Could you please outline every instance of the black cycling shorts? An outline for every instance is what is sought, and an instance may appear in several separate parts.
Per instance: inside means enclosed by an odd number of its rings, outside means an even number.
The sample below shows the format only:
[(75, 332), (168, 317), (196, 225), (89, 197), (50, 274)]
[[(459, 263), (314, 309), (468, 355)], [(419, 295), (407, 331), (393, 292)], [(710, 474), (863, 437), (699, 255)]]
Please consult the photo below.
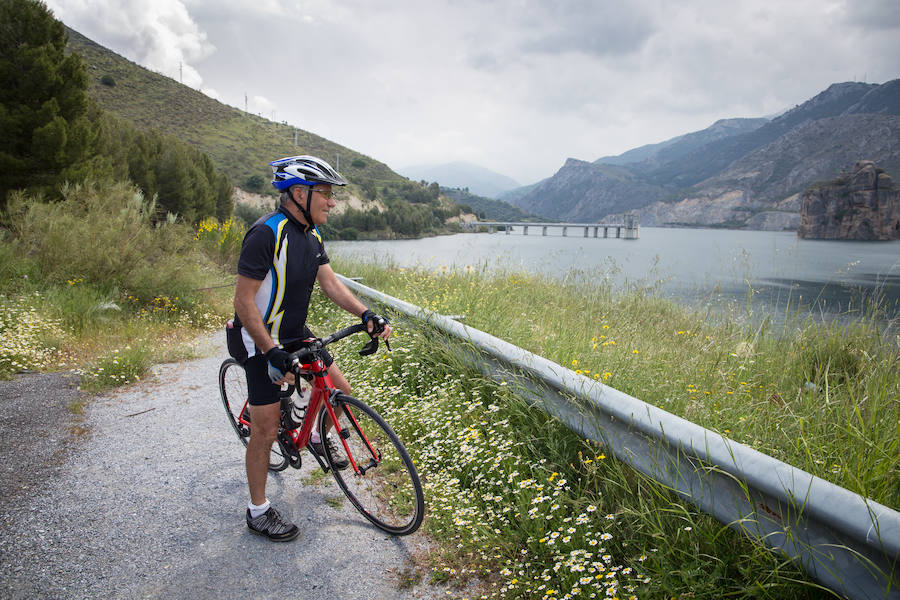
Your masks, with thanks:
[[(244, 365), (246, 372), (248, 391), (249, 405), (266, 405), (279, 402), (280, 386), (272, 382), (268, 373), (268, 362), (263, 354), (256, 354), (245, 361)], [(326, 368), (330, 367), (334, 360), (326, 350), (322, 350), (322, 356)], [(285, 348), (289, 352), (294, 352), (302, 348), (302, 342)], [(314, 337), (307, 327), (304, 333), (304, 337)]]

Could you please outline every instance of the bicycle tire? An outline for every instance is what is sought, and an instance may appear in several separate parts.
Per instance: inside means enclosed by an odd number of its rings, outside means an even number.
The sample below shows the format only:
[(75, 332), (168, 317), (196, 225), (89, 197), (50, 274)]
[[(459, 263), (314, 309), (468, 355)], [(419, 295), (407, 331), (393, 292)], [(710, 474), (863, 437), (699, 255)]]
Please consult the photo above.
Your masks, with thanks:
[[(363, 474), (357, 474), (352, 465), (343, 471), (334, 468), (334, 462), (343, 456), (344, 450), (337, 435), (334, 440), (340, 455), (333, 456), (328, 443), (324, 444), (326, 460), (337, 483), (356, 509), (378, 528), (390, 534), (399, 536), (408, 535), (416, 531), (422, 523), (425, 508), (422, 487), (414, 465), (406, 449), (393, 430), (375, 410), (356, 398), (340, 394), (335, 399), (336, 406), (342, 409), (343, 413), (339, 420), (348, 433), (346, 441), (354, 461), (363, 467)], [(324, 441), (327, 427), (331, 420), (324, 408), (319, 417), (319, 431)], [(369, 441), (377, 453), (373, 454), (365, 440)]]
[[(240, 416), (247, 406), (247, 392), (246, 375), (243, 365), (234, 359), (229, 357), (220, 365), (218, 382), (220, 394), (229, 422), (243, 445), (247, 446), (250, 435), (250, 425), (241, 421)], [(287, 468), (289, 461), (277, 440), (270, 453), (269, 468), (273, 472), (281, 471)]]

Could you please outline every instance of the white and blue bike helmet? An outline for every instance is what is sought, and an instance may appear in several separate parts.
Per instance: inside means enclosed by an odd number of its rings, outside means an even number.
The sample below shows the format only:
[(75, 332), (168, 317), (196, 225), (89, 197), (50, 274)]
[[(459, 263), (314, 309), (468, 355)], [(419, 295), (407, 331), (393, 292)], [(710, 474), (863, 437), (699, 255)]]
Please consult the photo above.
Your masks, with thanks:
[(290, 198), (301, 212), (309, 225), (313, 225), (310, 213), (312, 186), (319, 184), (327, 184), (341, 186), (347, 185), (347, 181), (325, 161), (316, 157), (307, 155), (283, 158), (269, 163), (273, 170), (273, 176), (272, 185), (278, 190), (284, 192), (294, 185), (308, 186), (306, 208), (295, 201), (292, 194)]
[(344, 186), (348, 183), (325, 161), (314, 156), (303, 155), (283, 158), (269, 163), (273, 170), (273, 179), (272, 184), (276, 189), (283, 191), (294, 185), (301, 185), (312, 186), (318, 184), (327, 184)]

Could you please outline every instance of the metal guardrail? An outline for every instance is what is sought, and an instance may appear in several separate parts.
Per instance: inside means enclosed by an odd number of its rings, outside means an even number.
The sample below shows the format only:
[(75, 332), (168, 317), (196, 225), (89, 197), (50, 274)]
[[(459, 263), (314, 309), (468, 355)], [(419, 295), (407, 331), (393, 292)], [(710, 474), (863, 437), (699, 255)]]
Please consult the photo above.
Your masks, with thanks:
[(900, 599), (900, 513), (630, 396), (485, 333), (339, 276), (350, 289), (395, 311), (424, 322), (449, 335), (477, 369), (488, 375), (518, 384), (534, 403), (562, 420), (572, 430), (586, 438), (602, 441), (617, 457), (653, 479), (669, 487), (718, 520), (795, 560), (811, 577), (840, 594), (855, 600)]

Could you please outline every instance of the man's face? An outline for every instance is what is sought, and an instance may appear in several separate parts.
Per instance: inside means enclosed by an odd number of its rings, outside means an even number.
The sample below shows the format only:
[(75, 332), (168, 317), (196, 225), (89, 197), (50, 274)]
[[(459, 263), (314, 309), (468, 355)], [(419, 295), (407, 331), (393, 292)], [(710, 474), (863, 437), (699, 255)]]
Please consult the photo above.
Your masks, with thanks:
[[(326, 223), (329, 211), (336, 206), (336, 202), (333, 196), (332, 186), (329, 184), (318, 184), (312, 187), (313, 193), (310, 202), (309, 212), (313, 222), (312, 225), (318, 225)], [(298, 201), (302, 207), (306, 205), (307, 188), (296, 188), (299, 193)]]

